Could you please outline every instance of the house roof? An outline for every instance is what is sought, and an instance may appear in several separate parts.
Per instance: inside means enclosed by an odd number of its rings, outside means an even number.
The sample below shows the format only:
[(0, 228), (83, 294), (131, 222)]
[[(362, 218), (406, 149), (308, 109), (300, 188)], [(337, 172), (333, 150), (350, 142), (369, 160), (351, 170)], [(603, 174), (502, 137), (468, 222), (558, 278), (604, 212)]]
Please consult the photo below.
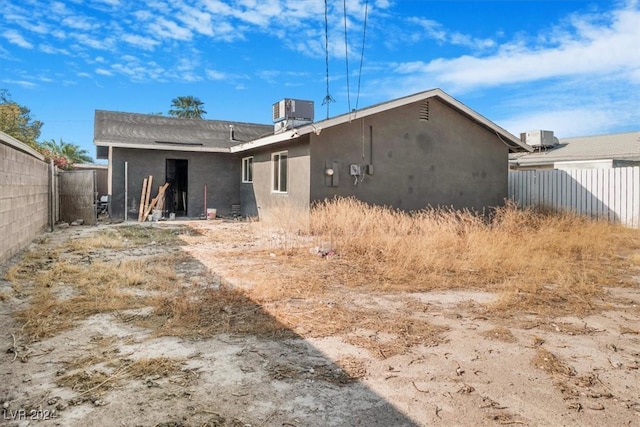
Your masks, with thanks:
[(529, 153), (516, 153), (510, 155), (510, 163), (520, 166), (551, 165), (557, 162), (567, 162), (610, 159), (617, 160), (627, 160), (640, 161), (640, 131), (632, 132), (600, 135), (568, 138), (559, 139), (559, 144), (554, 147)]
[[(95, 110), (94, 141), (96, 146), (189, 151), (218, 152), (229, 152), (230, 147), (244, 141), (251, 141), (273, 132), (273, 125), (267, 125), (215, 120), (188, 119), (146, 114), (141, 114)], [(231, 139), (231, 126), (233, 130), (233, 139)]]
[[(156, 115), (115, 112), (95, 110), (94, 143), (98, 147), (112, 147), (213, 152), (241, 152), (286, 141), (293, 141), (312, 132), (318, 134), (323, 129), (346, 123), (361, 118), (432, 98), (436, 98), (447, 105), (496, 135), (497, 139), (509, 147), (511, 152), (528, 151), (534, 150), (518, 138), (439, 89), (433, 89), (379, 104), (321, 121), (298, 127), (292, 130), (273, 135), (273, 125), (267, 125), (224, 121), (176, 118)], [(233, 126), (234, 138), (230, 139), (230, 126)]]
[(463, 104), (440, 89), (433, 89), (375, 105), (332, 118), (299, 127), (283, 133), (264, 137), (248, 142), (235, 145), (231, 147), (231, 152), (240, 152), (266, 146), (277, 143), (298, 138), (312, 132), (318, 134), (323, 129), (349, 122), (356, 119), (368, 116), (431, 98), (436, 98), (491, 132), (495, 133), (497, 138), (509, 147), (510, 151), (515, 152), (525, 151), (529, 152), (534, 149), (524, 143), (520, 139)]

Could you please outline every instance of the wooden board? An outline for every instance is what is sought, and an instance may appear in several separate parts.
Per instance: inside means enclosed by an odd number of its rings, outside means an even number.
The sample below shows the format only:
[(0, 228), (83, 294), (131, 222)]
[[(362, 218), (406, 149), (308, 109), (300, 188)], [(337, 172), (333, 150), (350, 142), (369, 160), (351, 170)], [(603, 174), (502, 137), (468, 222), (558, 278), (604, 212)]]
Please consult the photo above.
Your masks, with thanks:
[(149, 202), (152, 189), (152, 183), (153, 179), (152, 175), (149, 175), (147, 182), (147, 191), (145, 197), (145, 210), (144, 208), (145, 213), (142, 218), (143, 222), (145, 221), (148, 215), (147, 211), (148, 211)]
[(147, 179), (146, 177), (143, 181), (141, 196), (140, 201), (139, 211), (138, 222), (142, 222), (143, 220), (143, 216), (145, 205), (144, 201), (145, 199), (147, 188)]
[(169, 183), (165, 183), (162, 187), (159, 188), (159, 192), (157, 196), (153, 199), (149, 205), (145, 210), (144, 215), (144, 217), (147, 217), (151, 212), (154, 208), (158, 202), (159, 199), (164, 198), (164, 194), (166, 190), (166, 189), (169, 185)]

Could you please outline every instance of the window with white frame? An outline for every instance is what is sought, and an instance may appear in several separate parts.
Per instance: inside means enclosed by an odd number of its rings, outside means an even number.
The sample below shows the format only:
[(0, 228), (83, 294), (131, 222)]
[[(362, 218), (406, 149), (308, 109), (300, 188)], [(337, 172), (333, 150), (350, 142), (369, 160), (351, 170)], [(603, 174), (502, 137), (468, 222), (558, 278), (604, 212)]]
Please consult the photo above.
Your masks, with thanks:
[(287, 193), (288, 165), (288, 151), (281, 151), (283, 152), (273, 153), (272, 156), (273, 182), (273, 186), (272, 188), (273, 192)]
[(246, 157), (242, 159), (242, 182), (245, 183), (252, 183), (253, 181), (253, 158), (252, 156), (250, 157)]

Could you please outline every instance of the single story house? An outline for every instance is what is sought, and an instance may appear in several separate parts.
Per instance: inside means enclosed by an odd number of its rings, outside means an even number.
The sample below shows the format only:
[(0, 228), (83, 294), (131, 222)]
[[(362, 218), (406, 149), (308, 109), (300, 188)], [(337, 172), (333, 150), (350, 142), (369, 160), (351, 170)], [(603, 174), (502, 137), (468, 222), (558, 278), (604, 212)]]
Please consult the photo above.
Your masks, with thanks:
[[(551, 131), (540, 131), (533, 134), (539, 144), (534, 144), (534, 151), (513, 153), (509, 157), (509, 166), (511, 170), (529, 170), (552, 169), (568, 170), (573, 169), (606, 169), (610, 168), (640, 165), (640, 131), (632, 132), (565, 138), (560, 139), (553, 137)], [(547, 138), (539, 138), (540, 134), (546, 134)], [(541, 142), (547, 139), (549, 143)]]
[(179, 215), (194, 217), (204, 214), (205, 198), (207, 207), (216, 208), (221, 215), (228, 215), (236, 206), (242, 215), (263, 217), (283, 206), (306, 209), (314, 202), (338, 196), (353, 196), (367, 203), (390, 206), (408, 211), (433, 206), (479, 209), (503, 204), (507, 194), (508, 156), (510, 152), (529, 152), (534, 150), (516, 137), (439, 89), (434, 89), (383, 103), (317, 122), (313, 122), (313, 103), (289, 99), (273, 104), (274, 125), (174, 118), (152, 115), (96, 111), (94, 141), (100, 158), (108, 158), (112, 217), (124, 218), (125, 187), (131, 217), (136, 217), (143, 178), (154, 175), (154, 188), (168, 181), (173, 189), (170, 207)]

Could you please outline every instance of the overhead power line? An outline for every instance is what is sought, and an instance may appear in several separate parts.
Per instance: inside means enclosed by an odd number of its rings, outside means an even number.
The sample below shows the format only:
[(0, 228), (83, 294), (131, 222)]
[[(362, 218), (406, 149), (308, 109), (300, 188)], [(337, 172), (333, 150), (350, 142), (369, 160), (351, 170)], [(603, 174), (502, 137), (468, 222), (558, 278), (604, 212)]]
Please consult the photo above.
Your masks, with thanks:
[(362, 45), (360, 63), (358, 78), (356, 104), (355, 108), (357, 111), (358, 107), (361, 84), (361, 80), (363, 64), (365, 45), (366, 37), (366, 33), (368, 13), (368, 0), (365, 0), (365, 11), (363, 27), (363, 32)]
[(348, 111), (351, 112), (350, 96), (349, 73), (348, 47), (347, 19), (346, 0), (343, 0), (344, 25), (344, 33), (345, 51), (346, 73), (347, 94), (348, 106)]
[(326, 95), (323, 100), (322, 105), (326, 104), (327, 108), (327, 120), (329, 117), (329, 106), (331, 102), (336, 102), (330, 94), (329, 85), (329, 62), (328, 33), (328, 9), (327, 0), (324, 1), (325, 11), (324, 17), (325, 19), (325, 50), (326, 72)]

